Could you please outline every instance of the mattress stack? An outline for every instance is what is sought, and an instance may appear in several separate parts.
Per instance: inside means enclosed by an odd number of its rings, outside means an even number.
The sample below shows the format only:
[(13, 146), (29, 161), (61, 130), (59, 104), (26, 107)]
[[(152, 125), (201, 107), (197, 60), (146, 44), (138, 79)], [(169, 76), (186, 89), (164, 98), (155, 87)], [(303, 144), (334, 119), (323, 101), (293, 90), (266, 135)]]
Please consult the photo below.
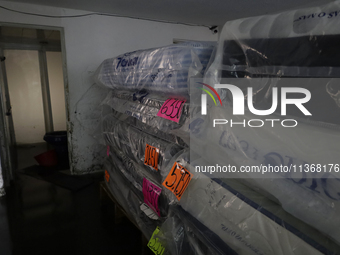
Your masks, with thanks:
[(108, 88), (137, 90), (146, 89), (163, 93), (176, 94), (186, 94), (188, 90), (188, 77), (201, 77), (210, 61), (210, 57), (214, 49), (210, 43), (200, 42), (188, 42), (170, 46), (146, 50), (140, 50), (123, 54), (115, 58), (106, 59), (101, 65), (97, 71), (96, 76), (97, 83), (102, 84)]
[[(104, 107), (101, 123), (103, 137), (107, 146), (107, 158), (104, 163), (106, 184), (121, 205), (136, 222), (146, 237), (150, 238), (157, 227), (162, 227), (164, 222), (176, 222), (176, 241), (179, 254), (198, 254), (217, 254), (202, 237), (198, 238), (193, 232), (186, 227), (174, 210), (170, 210), (171, 202), (164, 191), (162, 172), (168, 171), (167, 166), (173, 163), (173, 159), (182, 154), (184, 149), (188, 148), (189, 144), (188, 138), (174, 135), (171, 131), (179, 129), (189, 117), (188, 91), (189, 77), (202, 77), (209, 63), (211, 56), (216, 48), (216, 43), (206, 42), (188, 42), (155, 49), (132, 52), (104, 61), (97, 71), (96, 78), (97, 84), (101, 84), (110, 89), (106, 98), (102, 103)], [(182, 99), (181, 113), (177, 122), (156, 116), (162, 106), (169, 97)], [(157, 152), (157, 159), (153, 159), (152, 152), (149, 148), (155, 148)], [(169, 239), (164, 239), (164, 245), (168, 244)], [(169, 248), (164, 252), (171, 255)]]
[[(103, 103), (108, 110), (102, 117), (102, 134), (108, 149), (105, 164), (105, 181), (114, 196), (141, 228), (146, 236), (163, 247), (157, 254), (340, 254), (340, 219), (338, 211), (340, 178), (334, 173), (320, 176), (316, 172), (299, 175), (272, 174), (265, 177), (247, 173), (223, 173), (218, 175), (196, 170), (205, 165), (235, 166), (238, 170), (241, 166), (320, 164), (339, 164), (339, 113), (338, 86), (335, 80), (339, 63), (335, 46), (330, 54), (326, 45), (335, 45), (338, 33), (334, 27), (339, 18), (333, 19), (340, 8), (336, 2), (327, 6), (228, 22), (223, 28), (215, 55), (213, 43), (188, 43), (129, 53), (104, 61), (98, 70), (96, 76), (97, 83), (109, 87), (110, 91)], [(233, 119), (238, 123), (255, 117), (246, 109), (244, 116), (234, 115), (230, 91), (217, 86), (221, 84), (235, 84), (245, 93), (247, 87), (253, 87), (253, 104), (256, 109), (269, 109), (271, 105), (271, 89), (285, 87), (281, 80), (302, 77), (310, 79), (298, 85), (311, 91), (312, 100), (306, 106), (313, 114), (307, 118), (293, 107), (287, 107), (287, 115), (300, 123), (294, 128), (264, 126), (260, 128), (222, 125), (212, 126), (212, 119)], [(202, 97), (202, 83), (194, 82), (195, 88), (189, 86), (196, 78), (216, 89), (221, 98), (222, 105), (208, 101), (208, 115), (202, 115), (200, 102), (194, 101)], [(256, 116), (256, 120), (280, 119), (280, 111), (268, 116)], [(332, 80), (313, 81), (315, 77)]]
[[(244, 182), (280, 203), (287, 212), (315, 228), (338, 244), (340, 243), (339, 191), (338, 193), (339, 169), (333, 169), (334, 166), (339, 167), (339, 132), (340, 116), (339, 101), (340, 61), (338, 60), (339, 50), (338, 46), (340, 35), (338, 12), (340, 6), (338, 1), (324, 6), (292, 11), (274, 15), (249, 18), (228, 22), (223, 29), (215, 60), (205, 77), (205, 81), (217, 88), (218, 84), (235, 83), (241, 80), (249, 80), (249, 83), (240, 83), (239, 87), (246, 95), (247, 87), (253, 87), (253, 104), (256, 109), (270, 109), (272, 102), (272, 88), (297, 87), (310, 91), (311, 99), (303, 105), (311, 114), (307, 116), (295, 106), (287, 109), (286, 116), (281, 116), (280, 107), (270, 115), (254, 117), (248, 110), (243, 116), (233, 116), (231, 96), (227, 89), (217, 89), (223, 99), (223, 107), (211, 109), (210, 116), (238, 121), (254, 119), (295, 119), (299, 124), (293, 128), (286, 128), (278, 125), (273, 128), (269, 125), (258, 128), (234, 128), (225, 126), (215, 129), (207, 144), (201, 137), (206, 133), (212, 132), (211, 126), (190, 137), (206, 149), (196, 152), (202, 155), (212, 156), (215, 162), (219, 162), (226, 155), (230, 156), (235, 165), (263, 165), (303, 167), (307, 170), (312, 166), (321, 166), (322, 170), (310, 169), (299, 175), (289, 174), (273, 175), (266, 178), (253, 178)], [(290, 98), (304, 97), (298, 93), (291, 93)], [(233, 150), (226, 144), (233, 139)], [(278, 106), (282, 103), (279, 97)]]

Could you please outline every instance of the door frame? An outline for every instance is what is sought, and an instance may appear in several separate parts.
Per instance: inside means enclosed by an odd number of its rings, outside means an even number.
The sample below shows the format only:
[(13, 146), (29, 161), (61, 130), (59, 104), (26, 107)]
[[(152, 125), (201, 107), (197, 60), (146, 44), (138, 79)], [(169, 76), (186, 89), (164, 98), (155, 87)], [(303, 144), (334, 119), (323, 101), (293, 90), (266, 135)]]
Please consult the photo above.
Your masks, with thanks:
[(1, 59), (0, 68), (0, 145), (1, 165), (1, 169), (0, 173), (4, 181), (5, 186), (8, 186), (11, 179), (13, 179), (14, 175), (12, 170), (16, 167), (16, 155), (14, 152), (15, 141), (13, 121), (11, 116), (7, 116), (8, 112), (10, 115), (11, 108), (8, 95), (5, 91), (8, 91), (7, 77), (5, 63), (4, 65), (5, 59), (3, 56), (3, 51), (0, 47), (0, 55)]
[[(72, 150), (72, 145), (69, 138), (70, 136), (70, 114), (69, 91), (67, 69), (66, 53), (65, 38), (64, 28), (51, 26), (37, 25), (14, 23), (0, 22), (0, 26), (16, 27), (33, 29), (42, 30), (54, 30), (60, 32), (60, 46), (54, 45), (43, 45), (39, 43), (24, 44), (16, 43), (8, 43), (0, 42), (0, 49), (5, 50), (9, 49), (22, 50), (39, 50), (39, 64), (41, 59), (46, 59), (46, 51), (56, 51), (61, 52), (62, 58), (62, 65), (64, 85), (65, 104), (66, 116), (66, 121), (68, 137), (68, 143), (69, 159), (72, 163), (72, 154), (70, 153)], [(9, 157), (2, 159), (1, 157), (1, 163), (4, 169), (9, 168), (7, 171), (3, 171), (6, 185), (8, 186), (9, 180), (14, 180), (15, 175), (14, 174), (15, 169), (12, 165), (13, 158), (9, 155)], [(0, 131), (6, 130), (6, 123), (1, 120), (6, 120), (6, 110), (0, 106)], [(7, 151), (9, 147), (8, 141), (12, 138), (7, 135), (4, 138), (4, 146), (7, 146)], [(4, 95), (4, 91), (2, 91), (2, 87), (0, 87), (0, 101), (1, 99), (0, 105), (3, 105), (3, 99), (1, 96)], [(46, 68), (46, 61), (42, 61), (44, 66), (41, 68)], [(51, 126), (51, 123), (45, 123), (45, 128), (46, 125)], [(42, 77), (45, 82), (48, 77)], [(49, 97), (49, 102), (47, 102), (50, 106), (51, 102)], [(49, 95), (49, 88), (46, 94)]]

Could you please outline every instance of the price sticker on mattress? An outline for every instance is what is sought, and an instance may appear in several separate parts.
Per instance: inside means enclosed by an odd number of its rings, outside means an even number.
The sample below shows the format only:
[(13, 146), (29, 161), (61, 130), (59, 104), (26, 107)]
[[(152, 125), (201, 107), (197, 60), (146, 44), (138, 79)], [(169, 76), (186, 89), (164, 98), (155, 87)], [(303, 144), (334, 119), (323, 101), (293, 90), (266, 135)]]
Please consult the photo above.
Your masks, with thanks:
[(160, 255), (164, 254), (165, 249), (159, 241), (160, 240), (156, 237), (154, 236), (158, 234), (160, 230), (158, 226), (153, 233), (152, 236), (149, 241), (147, 245), (156, 255)]
[(109, 182), (110, 176), (107, 170), (105, 170), (105, 179), (108, 183)]
[(157, 215), (147, 204), (143, 203), (142, 203), (140, 207), (140, 210), (149, 218), (153, 220), (157, 220), (160, 218)]
[(159, 149), (155, 147), (151, 146), (150, 145), (146, 144), (145, 153), (145, 157), (144, 164), (150, 166), (156, 170), (157, 171), (158, 171), (158, 167), (159, 153)]
[(188, 186), (192, 178), (192, 174), (185, 168), (181, 165), (179, 163), (175, 162), (170, 172), (166, 178), (162, 185), (168, 189), (176, 196), (178, 200), (180, 200), (184, 192)]
[(143, 178), (143, 190), (144, 202), (155, 212), (156, 212), (159, 217), (160, 217), (160, 211), (158, 205), (158, 200), (161, 193), (161, 188), (156, 185), (147, 179), (145, 178)]
[(177, 123), (178, 123), (180, 119), (183, 106), (186, 101), (187, 100), (181, 100), (173, 98), (168, 98), (164, 103), (157, 114), (157, 116), (173, 121)]

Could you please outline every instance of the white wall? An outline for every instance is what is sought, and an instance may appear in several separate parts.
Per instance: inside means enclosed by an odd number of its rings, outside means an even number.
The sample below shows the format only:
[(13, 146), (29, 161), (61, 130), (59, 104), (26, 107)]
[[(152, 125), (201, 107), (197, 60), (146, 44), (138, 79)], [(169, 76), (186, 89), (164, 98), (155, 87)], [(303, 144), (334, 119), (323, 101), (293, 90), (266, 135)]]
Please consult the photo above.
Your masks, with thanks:
[(50, 93), (52, 111), (53, 123), (54, 131), (61, 131), (66, 130), (66, 117), (65, 100), (64, 85), (62, 65), (62, 56), (61, 52), (46, 52), (48, 74)]
[(5, 50), (4, 52), (6, 59), (6, 68), (9, 90), (12, 109), (12, 113), (17, 144), (27, 144), (44, 142), (43, 137), (45, 133), (45, 127), (43, 107), (41, 84), (39, 66), (38, 51), (22, 50)]
[[(96, 141), (88, 133), (87, 128), (81, 125), (76, 119), (75, 106), (77, 102), (91, 85), (92, 81), (91, 77), (94, 71), (104, 59), (118, 55), (129, 51), (166, 45), (172, 43), (173, 38), (200, 40), (217, 40), (217, 35), (213, 35), (207, 28), (169, 24), (125, 18), (97, 16), (91, 16), (79, 18), (64, 18), (60, 19), (23, 15), (0, 9), (0, 22), (7, 22), (40, 25), (63, 27), (65, 32), (65, 39), (68, 81), (66, 85), (69, 91), (66, 100), (68, 104), (69, 120), (68, 126), (70, 147), (72, 162), (71, 166), (74, 173), (82, 173), (90, 171), (97, 170), (100, 162), (100, 155), (93, 152), (96, 150)], [(0, 1), (0, 5), (10, 8), (26, 12), (55, 15), (72, 15), (86, 13), (81, 11), (15, 3)]]
[[(17, 144), (28, 144), (44, 142), (43, 137), (46, 134), (45, 127), (43, 106), (40, 73), (39, 66), (38, 51), (26, 50), (4, 50), (6, 61), (6, 65), (8, 84), (12, 109), (12, 113)], [(60, 52), (46, 52), (48, 73), (52, 110), (54, 131), (66, 130), (66, 118), (65, 101), (64, 84), (62, 66), (62, 58)]]

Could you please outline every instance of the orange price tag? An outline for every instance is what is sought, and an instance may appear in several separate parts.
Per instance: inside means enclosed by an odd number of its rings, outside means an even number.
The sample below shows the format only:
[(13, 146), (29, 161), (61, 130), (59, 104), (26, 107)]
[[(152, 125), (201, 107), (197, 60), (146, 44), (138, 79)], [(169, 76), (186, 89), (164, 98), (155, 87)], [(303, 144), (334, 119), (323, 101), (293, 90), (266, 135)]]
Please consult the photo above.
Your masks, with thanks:
[(150, 166), (156, 170), (157, 172), (158, 170), (158, 163), (159, 153), (159, 149), (156, 148), (147, 144), (146, 143), (145, 153), (145, 157), (144, 164)]
[(179, 200), (180, 200), (184, 192), (188, 186), (192, 178), (192, 174), (185, 168), (181, 165), (179, 163), (175, 162), (170, 172), (164, 181), (162, 185), (172, 192), (177, 198)]
[(108, 183), (109, 181), (110, 176), (107, 170), (105, 170), (105, 178)]

